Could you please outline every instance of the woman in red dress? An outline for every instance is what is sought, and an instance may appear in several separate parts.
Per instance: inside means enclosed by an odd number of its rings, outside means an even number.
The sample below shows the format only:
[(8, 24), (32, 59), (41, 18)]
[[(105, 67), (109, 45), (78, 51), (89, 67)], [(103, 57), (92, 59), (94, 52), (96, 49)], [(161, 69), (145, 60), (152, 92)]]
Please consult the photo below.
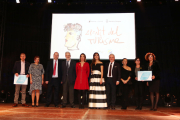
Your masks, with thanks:
[[(80, 62), (76, 63), (76, 75), (77, 75), (74, 87), (74, 89), (77, 89), (78, 91), (79, 107), (81, 109), (83, 109), (84, 108), (84, 104), (85, 100), (86, 90), (90, 89), (89, 88), (88, 78), (89, 76), (90, 70), (89, 63), (86, 62), (86, 56), (83, 52), (80, 56)], [(83, 95), (82, 102), (81, 99), (81, 95)]]

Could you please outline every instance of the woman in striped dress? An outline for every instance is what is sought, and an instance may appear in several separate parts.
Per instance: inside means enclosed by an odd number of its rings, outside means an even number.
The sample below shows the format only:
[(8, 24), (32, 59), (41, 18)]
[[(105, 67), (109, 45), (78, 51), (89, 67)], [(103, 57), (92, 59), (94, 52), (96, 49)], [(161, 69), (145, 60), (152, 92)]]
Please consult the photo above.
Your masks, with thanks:
[(103, 76), (103, 64), (100, 60), (100, 57), (98, 53), (94, 53), (92, 62), (91, 67), (91, 76), (90, 83), (89, 100), (89, 108), (105, 108), (107, 107), (107, 103), (105, 89), (106, 91), (105, 86), (105, 82)]

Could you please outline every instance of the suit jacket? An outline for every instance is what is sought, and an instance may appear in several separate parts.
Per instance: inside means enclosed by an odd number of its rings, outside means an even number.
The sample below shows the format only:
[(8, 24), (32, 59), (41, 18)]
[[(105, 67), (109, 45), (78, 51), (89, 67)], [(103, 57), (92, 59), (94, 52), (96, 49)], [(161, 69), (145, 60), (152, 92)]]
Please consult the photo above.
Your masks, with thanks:
[[(116, 81), (120, 81), (118, 82), (122, 81), (120, 80), (121, 78), (121, 74), (120, 70), (121, 72), (119, 63), (115, 62), (114, 63), (112, 70), (112, 77), (113, 75), (112, 79), (113, 77), (113, 82), (116, 83)], [(109, 62), (105, 64), (104, 71), (104, 75), (105, 81), (107, 79), (108, 69), (109, 66)]]
[[(52, 79), (53, 72), (54, 68), (53, 63), (54, 59), (50, 59), (52, 60), (48, 60), (50, 61), (48, 62), (45, 74), (45, 81), (49, 81), (49, 83)], [(60, 60), (58, 60), (58, 78), (59, 82), (61, 82), (62, 72), (61, 74), (61, 69), (62, 67), (61, 66), (62, 64)]]
[[(20, 74), (21, 70), (21, 59), (20, 61), (16, 61), (13, 69), (13, 73), (15, 74), (16, 73)], [(25, 75), (29, 74), (28, 73), (29, 68), (30, 64), (30, 63), (25, 61)]]
[[(152, 75), (154, 75), (155, 76), (155, 80), (160, 80), (160, 67), (158, 61), (153, 61), (153, 65), (151, 67), (152, 71)], [(145, 67), (145, 70), (148, 70), (149, 64), (149, 62), (148, 62)]]
[[(76, 62), (72, 60), (71, 60), (69, 69), (68, 70), (68, 77), (70, 84), (74, 84), (76, 79)], [(66, 60), (62, 62), (62, 82), (64, 83), (66, 81), (67, 73)]]

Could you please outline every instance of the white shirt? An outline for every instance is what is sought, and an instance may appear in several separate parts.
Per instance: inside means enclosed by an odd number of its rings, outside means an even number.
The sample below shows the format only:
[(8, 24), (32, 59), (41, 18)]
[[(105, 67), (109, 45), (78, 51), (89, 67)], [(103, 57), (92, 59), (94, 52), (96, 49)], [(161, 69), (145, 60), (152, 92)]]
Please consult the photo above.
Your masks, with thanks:
[(21, 69), (20, 73), (21, 75), (25, 75), (25, 60), (24, 63), (22, 60), (21, 62)]
[(114, 77), (112, 75), (113, 65), (114, 67), (114, 62), (112, 62), (111, 75), (112, 76), (109, 76), (110, 65), (111, 63), (110, 61), (108, 68), (108, 69), (107, 77)]
[(58, 60), (56, 60), (54, 58), (53, 63), (53, 72), (54, 70), (55, 61), (56, 61), (56, 74), (51, 76), (53, 77), (51, 78), (58, 78)]
[(69, 68), (70, 66), (71, 59), (68, 61), (66, 59), (66, 63), (67, 65), (67, 61), (68, 63)]

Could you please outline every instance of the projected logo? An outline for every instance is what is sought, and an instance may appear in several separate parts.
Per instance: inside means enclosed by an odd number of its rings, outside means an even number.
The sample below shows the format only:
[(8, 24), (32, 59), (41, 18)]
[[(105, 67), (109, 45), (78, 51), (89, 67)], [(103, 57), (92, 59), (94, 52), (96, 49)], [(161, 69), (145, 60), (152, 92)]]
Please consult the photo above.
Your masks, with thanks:
[(78, 45), (79, 44), (81, 40), (82, 30), (82, 25), (81, 25), (78, 23), (75, 24), (69, 23), (66, 25), (65, 24), (64, 31), (65, 33), (66, 31), (65, 42), (65, 48), (66, 46), (68, 50), (79, 50)]

